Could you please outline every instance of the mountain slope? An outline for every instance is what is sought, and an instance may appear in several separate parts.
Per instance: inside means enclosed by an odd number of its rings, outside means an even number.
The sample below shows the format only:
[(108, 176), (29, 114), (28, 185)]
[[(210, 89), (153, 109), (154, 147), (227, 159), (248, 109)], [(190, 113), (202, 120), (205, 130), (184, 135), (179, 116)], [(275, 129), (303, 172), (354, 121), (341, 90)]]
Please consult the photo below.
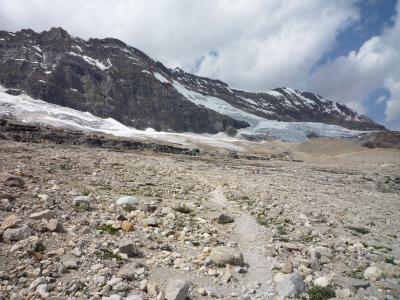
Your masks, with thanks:
[(234, 129), (249, 128), (262, 134), (263, 126), (267, 120), (291, 122), (316, 122), (337, 125), (350, 129), (364, 130), (383, 129), (382, 126), (344, 106), (324, 99), (312, 93), (295, 91), (288, 88), (280, 88), (262, 93), (254, 93), (230, 89), (228, 85), (220, 81), (196, 76), (177, 69), (172, 70), (155, 61), (140, 51), (118, 40), (109, 38), (84, 40), (70, 36), (66, 31), (60, 28), (54, 28), (48, 31), (37, 33), (31, 30), (24, 30), (14, 33), (0, 31), (0, 84), (9, 89), (9, 93), (25, 93), (36, 99), (82, 111), (86, 111), (103, 118), (112, 118), (125, 125), (141, 129), (150, 127), (157, 130), (182, 132), (213, 133)]

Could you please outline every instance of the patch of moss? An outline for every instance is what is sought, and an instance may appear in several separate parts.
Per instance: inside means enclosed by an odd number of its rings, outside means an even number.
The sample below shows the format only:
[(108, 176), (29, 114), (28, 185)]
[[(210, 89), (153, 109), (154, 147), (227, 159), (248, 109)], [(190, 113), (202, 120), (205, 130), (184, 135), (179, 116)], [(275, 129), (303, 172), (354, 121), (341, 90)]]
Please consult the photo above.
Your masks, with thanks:
[(217, 223), (222, 225), (232, 223), (234, 222), (234, 219), (231, 217), (227, 215), (223, 214), (221, 214), (217, 219)]
[(335, 293), (333, 288), (331, 286), (323, 287), (315, 286), (313, 286), (309, 288), (307, 292), (308, 295), (310, 300), (326, 300), (335, 297)]
[(181, 213), (188, 214), (192, 213), (192, 209), (191, 209), (184, 204), (182, 204), (176, 207), (174, 207), (174, 210)]
[(44, 252), (46, 249), (45, 245), (40, 241), (37, 242), (32, 245), (32, 251), (35, 252)]
[(100, 250), (95, 252), (95, 255), (100, 258), (102, 259), (106, 259), (110, 260), (115, 259), (120, 262), (121, 261), (123, 261), (123, 259), (119, 254), (115, 254), (111, 251), (106, 249), (104, 250)]
[(134, 210), (133, 206), (129, 204), (128, 204), (124, 206), (123, 207), (122, 209), (127, 212), (132, 212), (130, 211)]
[(356, 269), (351, 271), (346, 272), (345, 274), (349, 277), (357, 279), (363, 279), (363, 270), (359, 268), (360, 269)]
[(72, 167), (65, 163), (61, 163), (59, 166), (60, 169), (64, 171), (65, 170), (71, 170), (72, 168)]
[(103, 224), (101, 225), (97, 228), (97, 229), (103, 232), (104, 232), (115, 235), (118, 231), (119, 230), (115, 228), (111, 225), (107, 224)]
[(78, 204), (74, 206), (75, 211), (80, 212), (84, 212), (89, 210), (89, 205), (88, 205), (84, 203), (80, 203), (82, 204)]
[(175, 224), (177, 228), (181, 229), (185, 227), (186, 225), (185, 221), (182, 219), (178, 219)]
[(277, 228), (277, 233), (281, 235), (285, 235), (289, 233), (288, 232), (285, 226), (281, 224), (279, 224), (278, 226), (277, 224), (276, 230)]
[(345, 228), (354, 232), (361, 234), (366, 234), (370, 233), (370, 230), (366, 228), (353, 226), (346, 226)]
[(384, 263), (393, 264), (391, 265), (396, 265), (394, 261), (394, 258), (392, 257), (385, 257), (384, 261), (386, 262)]
[(380, 245), (372, 245), (372, 247), (378, 250), (390, 251), (394, 250), (392, 248)]
[(285, 237), (281, 237), (277, 240), (287, 243), (288, 242), (290, 242), (289, 238)]
[(310, 234), (304, 234), (301, 238), (303, 241), (308, 242), (312, 242), (313, 240), (313, 236)]
[(268, 227), (269, 225), (269, 223), (267, 218), (264, 213), (260, 213), (258, 214), (257, 215), (257, 220), (258, 224), (262, 225), (263, 226)]

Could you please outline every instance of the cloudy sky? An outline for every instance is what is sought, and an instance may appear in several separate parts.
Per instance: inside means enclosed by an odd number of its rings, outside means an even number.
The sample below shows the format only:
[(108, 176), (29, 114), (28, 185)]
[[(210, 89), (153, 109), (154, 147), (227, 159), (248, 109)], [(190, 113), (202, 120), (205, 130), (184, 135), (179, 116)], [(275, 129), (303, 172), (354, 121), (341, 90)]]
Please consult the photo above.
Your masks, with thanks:
[(72, 34), (83, 38), (98, 37), (115, 37), (141, 50), (170, 67), (178, 66), (186, 70), (200, 75), (221, 79), (236, 88), (258, 91), (283, 86), (316, 92), (327, 98), (345, 103), (391, 128), (400, 130), (400, 15), (400, 0), (254, 0), (89, 0), (0, 0), (0, 29), (14, 31), (24, 28), (31, 28), (37, 31), (47, 30), (51, 27), (61, 26)]

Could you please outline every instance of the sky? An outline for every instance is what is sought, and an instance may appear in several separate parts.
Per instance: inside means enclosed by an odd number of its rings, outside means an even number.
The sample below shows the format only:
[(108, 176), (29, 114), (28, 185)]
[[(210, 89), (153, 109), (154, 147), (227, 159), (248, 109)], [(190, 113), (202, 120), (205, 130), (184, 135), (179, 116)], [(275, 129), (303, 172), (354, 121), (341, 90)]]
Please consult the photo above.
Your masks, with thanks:
[(86, 39), (92, 37), (115, 37), (141, 50), (170, 67), (179, 67), (189, 72), (225, 81), (232, 87), (250, 91), (261, 91), (283, 86), (315, 92), (324, 97), (347, 105), (392, 129), (400, 129), (400, 14), (400, 0), (214, 0), (93, 0), (89, 1), (75, 0), (0, 0), (0, 30), (16, 31), (25, 28), (41, 31), (54, 27), (62, 27), (73, 35)]

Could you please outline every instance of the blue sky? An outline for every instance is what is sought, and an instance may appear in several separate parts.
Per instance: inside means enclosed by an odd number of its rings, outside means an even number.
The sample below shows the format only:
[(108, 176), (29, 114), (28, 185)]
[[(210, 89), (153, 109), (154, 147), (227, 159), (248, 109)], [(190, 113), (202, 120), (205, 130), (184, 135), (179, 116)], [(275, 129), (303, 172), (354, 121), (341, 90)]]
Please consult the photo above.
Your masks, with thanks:
[(347, 55), (350, 51), (359, 49), (363, 44), (367, 40), (374, 36), (380, 36), (385, 28), (393, 27), (394, 23), (393, 17), (396, 15), (396, 0), (365, 0), (363, 1), (358, 1), (356, 6), (359, 10), (359, 20), (354, 23), (338, 34), (334, 46), (321, 59), (317, 64), (323, 64), (330, 60), (342, 55)]
[(84, 39), (110, 37), (117, 38), (141, 50), (170, 67), (178, 67), (201, 76), (220, 79), (232, 87), (250, 91), (263, 91), (284, 86), (318, 93), (324, 97), (347, 105), (392, 129), (400, 129), (400, 35), (400, 0), (306, 0), (141, 0), (100, 0), (92, 1), (70, 0), (56, 0), (0, 0), (0, 29), (14, 31), (27, 27), (40, 32), (59, 25), (71, 33)]
[[(380, 36), (383, 31), (394, 26), (394, 17), (396, 14), (396, 0), (366, 0), (359, 1), (356, 5), (359, 10), (360, 18), (350, 26), (338, 34), (332, 48), (326, 52), (313, 68), (334, 60), (338, 57), (347, 55), (351, 51), (358, 51), (363, 44), (373, 36)], [(382, 99), (388, 99), (390, 95), (389, 91), (382, 87), (374, 90), (365, 97), (365, 105), (368, 111), (368, 116), (381, 123), (385, 123), (385, 103)], [(400, 129), (400, 122), (395, 122), (389, 125), (391, 128)]]

